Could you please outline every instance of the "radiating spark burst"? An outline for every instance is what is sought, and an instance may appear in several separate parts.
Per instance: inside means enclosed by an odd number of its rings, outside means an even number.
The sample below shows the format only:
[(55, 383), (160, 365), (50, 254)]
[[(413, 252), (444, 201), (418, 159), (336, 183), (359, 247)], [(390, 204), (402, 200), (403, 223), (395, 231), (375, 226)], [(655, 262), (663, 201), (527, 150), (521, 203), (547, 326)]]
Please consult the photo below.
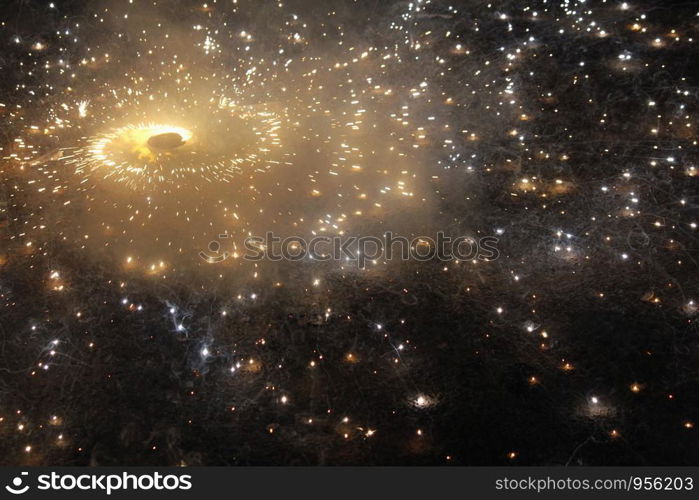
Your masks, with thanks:
[(77, 175), (92, 182), (113, 181), (135, 190), (157, 189), (166, 192), (174, 188), (196, 189), (200, 187), (199, 181), (214, 182), (230, 182), (235, 175), (246, 169), (259, 168), (263, 165), (272, 149), (281, 147), (278, 133), (283, 118), (270, 111), (251, 107), (237, 107), (222, 98), (216, 111), (225, 115), (214, 125), (200, 122), (192, 129), (181, 126), (151, 123), (131, 124), (91, 137), (85, 146), (80, 147), (65, 156), (67, 164), (74, 165)]
[(89, 100), (83, 100), (78, 103), (78, 113), (80, 118), (85, 118), (87, 115), (87, 108), (89, 104)]

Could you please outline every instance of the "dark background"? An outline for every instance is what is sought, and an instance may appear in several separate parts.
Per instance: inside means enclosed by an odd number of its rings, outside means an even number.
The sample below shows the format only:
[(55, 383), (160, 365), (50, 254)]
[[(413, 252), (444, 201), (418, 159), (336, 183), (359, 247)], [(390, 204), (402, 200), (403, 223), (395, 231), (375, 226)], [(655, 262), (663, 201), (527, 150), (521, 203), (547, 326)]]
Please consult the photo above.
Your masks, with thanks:
[[(457, 160), (432, 184), (440, 218), (451, 230), (491, 234), (502, 227), (499, 260), (444, 274), (442, 262), (405, 263), (380, 276), (338, 271), (326, 275), (321, 290), (305, 286), (313, 264), (289, 263), (280, 268), (288, 286), (261, 290), (257, 300), (236, 305), (224, 319), (219, 313), (241, 289), (219, 282), (211, 286), (194, 286), (190, 269), (182, 268), (165, 283), (129, 276), (129, 301), (144, 306), (140, 314), (129, 314), (122, 304), (121, 269), (55, 235), (33, 254), (24, 251), (20, 235), (32, 222), (37, 207), (11, 159), (0, 164), (3, 181), (2, 263), (0, 274), (0, 461), (4, 465), (333, 465), (542, 464), (637, 465), (697, 464), (699, 356), (695, 311), (686, 305), (697, 296), (696, 234), (688, 224), (697, 220), (697, 180), (685, 170), (697, 164), (696, 133), (697, 79), (696, 4), (638, 3), (623, 11), (616, 2), (572, 4), (567, 8), (532, 2), (539, 19), (534, 22), (522, 2), (436, 2), (410, 21), (415, 33), (451, 31), (473, 54), (439, 79), (440, 89), (466, 105), (445, 111), (455, 130), (476, 130), (482, 140), (456, 144), (464, 159), (477, 154), (475, 174), (464, 173), (471, 160)], [(3, 152), (71, 85), (87, 96), (93, 84), (84, 73), (74, 81), (26, 68), (41, 67), (44, 57), (77, 60), (95, 50), (109, 50), (118, 64), (92, 70), (96, 78), (118, 82), (121, 68), (144, 64), (136, 40), (98, 22), (107, 3), (57, 1), (55, 10), (47, 2), (4, 1), (0, 9), (0, 92)], [(385, 28), (405, 10), (407, 2), (284, 2), (317, 32), (332, 9), (350, 41), (389, 45), (397, 35)], [(260, 35), (275, 25), (271, 4), (240, 1), (238, 17), (228, 12), (230, 2), (219, 2), (209, 14), (196, 2), (172, 1), (145, 5), (132, 23), (164, 22), (185, 32), (198, 22), (239, 31), (235, 22)], [(509, 78), (532, 119), (516, 126), (529, 137), (525, 151), (507, 133), (519, 111), (495, 115)], [(563, 196), (511, 195), (521, 177), (570, 180), (575, 187)], [(531, 35), (538, 41), (527, 60), (505, 71), (507, 53)], [(59, 295), (46, 288), (46, 273), (59, 266), (70, 279), (70, 291)], [(433, 64), (406, 59), (404, 76), (396, 72), (386, 77), (396, 89), (409, 88), (409, 73)], [(322, 39), (297, 49), (299, 55), (327, 55), (340, 48)], [(187, 317), (188, 335), (179, 335), (167, 313), (171, 303)], [(230, 364), (252, 356), (261, 368), (231, 377)], [(447, 57), (452, 44), (437, 37), (424, 51)], [(254, 50), (275, 52), (277, 32), (271, 30)], [(430, 165), (446, 157), (437, 144), (422, 153)], [(80, 22), (77, 44), (55, 34)], [(561, 259), (554, 245), (575, 245), (575, 259)], [(40, 59), (26, 47), (40, 38), (49, 46)], [(638, 217), (622, 215), (632, 196), (639, 196)], [(584, 30), (594, 19), (609, 35), (595, 38)], [(618, 71), (618, 54), (631, 52), (630, 71)], [(429, 395), (435, 406), (420, 409), (413, 403), (418, 394)], [(53, 338), (61, 338), (58, 357), (47, 352)], [(498, 12), (507, 12), (513, 31), (505, 29)], [(649, 28), (646, 34), (628, 29), (635, 21)], [(309, 369), (309, 358), (324, 356), (317, 369)], [(580, 30), (570, 28), (581, 15), (587, 19)], [(359, 363), (347, 363), (347, 352), (357, 353)], [(185, 34), (176, 40), (186, 51), (189, 41)], [(212, 355), (202, 361), (202, 345), (208, 345)], [(280, 394), (289, 394), (289, 404), (279, 405)], [(535, 333), (525, 330), (529, 320), (537, 324)], [(668, 35), (674, 28), (682, 37), (678, 42)], [(45, 373), (37, 363), (53, 363)], [(409, 338), (403, 352), (394, 347)], [(662, 48), (649, 42), (662, 37)], [(627, 184), (621, 172), (633, 173)]]

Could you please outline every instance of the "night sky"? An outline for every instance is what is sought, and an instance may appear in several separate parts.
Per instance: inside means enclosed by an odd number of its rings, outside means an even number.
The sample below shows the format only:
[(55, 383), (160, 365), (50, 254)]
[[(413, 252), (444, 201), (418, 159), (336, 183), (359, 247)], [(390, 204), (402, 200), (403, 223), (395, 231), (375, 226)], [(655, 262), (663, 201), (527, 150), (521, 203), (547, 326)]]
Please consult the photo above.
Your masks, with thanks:
[[(699, 271), (699, 158), (697, 146), (699, 7), (694, 3), (595, 1), (187, 0), (4, 0), (0, 13), (0, 465), (695, 465), (699, 460)], [(363, 265), (348, 259), (247, 260), (244, 239), (270, 231), (283, 237), (403, 235), (427, 251), (439, 231), (452, 237), (497, 238), (497, 258), (423, 259), (372, 258)]]

